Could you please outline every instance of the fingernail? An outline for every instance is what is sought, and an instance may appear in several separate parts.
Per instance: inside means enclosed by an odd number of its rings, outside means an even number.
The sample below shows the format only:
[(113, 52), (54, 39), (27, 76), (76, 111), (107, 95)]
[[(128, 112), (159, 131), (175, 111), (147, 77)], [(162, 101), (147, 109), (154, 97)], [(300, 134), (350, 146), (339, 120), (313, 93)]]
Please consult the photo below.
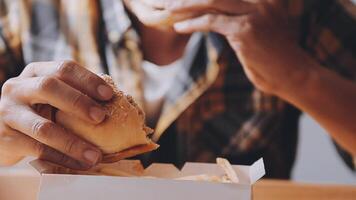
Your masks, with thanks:
[(98, 92), (102, 98), (106, 99), (110, 99), (112, 97), (113, 93), (112, 87), (111, 89), (109, 86), (103, 85), (99, 85), (97, 89)]
[(86, 150), (84, 153), (84, 158), (88, 161), (94, 164), (98, 162), (100, 155), (100, 153), (96, 151), (92, 150)]
[(101, 109), (96, 107), (92, 107), (90, 110), (90, 116), (94, 121), (98, 122), (102, 122), (104, 120), (106, 113)]

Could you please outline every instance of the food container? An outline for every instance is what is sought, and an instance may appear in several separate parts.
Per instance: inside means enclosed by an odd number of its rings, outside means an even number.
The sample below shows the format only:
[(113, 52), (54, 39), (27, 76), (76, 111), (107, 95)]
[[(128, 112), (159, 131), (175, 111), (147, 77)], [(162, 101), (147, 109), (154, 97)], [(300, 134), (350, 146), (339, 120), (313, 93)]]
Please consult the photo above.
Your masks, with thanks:
[(9, 167), (0, 167), (0, 200), (36, 200), (38, 192), (40, 181), (40, 176), (38, 172), (32, 167), (28, 164), (29, 160), (24, 160), (24, 161), (15, 166)]
[[(196, 163), (186, 163), (180, 171), (171, 164), (153, 164), (144, 170), (139, 161), (126, 160), (113, 164), (100, 165), (94, 171), (88, 172), (74, 172), (75, 174), (67, 174), (73, 172), (38, 160), (31, 162), (31, 165), (39, 172), (41, 181), (38, 192), (38, 200), (116, 200), (120, 199), (129, 200), (172, 200), (193, 199), (198, 200), (202, 199), (207, 200), (248, 200), (252, 199), (252, 185), (265, 174), (263, 159), (260, 159), (250, 166), (232, 165), (233, 170), (235, 171), (238, 178), (238, 183), (222, 182), (214, 180), (208, 181), (202, 181), (201, 177), (223, 177), (225, 173), (218, 164)], [(200, 179), (200, 180), (192, 180), (190, 179)]]

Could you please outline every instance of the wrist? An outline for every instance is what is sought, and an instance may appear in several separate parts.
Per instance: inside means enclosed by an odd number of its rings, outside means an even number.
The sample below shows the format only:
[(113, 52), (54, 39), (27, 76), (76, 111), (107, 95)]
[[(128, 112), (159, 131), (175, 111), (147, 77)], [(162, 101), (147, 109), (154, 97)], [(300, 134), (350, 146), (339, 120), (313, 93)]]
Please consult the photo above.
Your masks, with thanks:
[(320, 67), (316, 61), (304, 52), (301, 50), (303, 52), (299, 52), (301, 56), (298, 56), (299, 59), (294, 61), (293, 63), (285, 77), (285, 81), (277, 91), (276, 89), (276, 95), (287, 100), (301, 94), (306, 95), (307, 92), (312, 90), (316, 83), (319, 78), (320, 72)]

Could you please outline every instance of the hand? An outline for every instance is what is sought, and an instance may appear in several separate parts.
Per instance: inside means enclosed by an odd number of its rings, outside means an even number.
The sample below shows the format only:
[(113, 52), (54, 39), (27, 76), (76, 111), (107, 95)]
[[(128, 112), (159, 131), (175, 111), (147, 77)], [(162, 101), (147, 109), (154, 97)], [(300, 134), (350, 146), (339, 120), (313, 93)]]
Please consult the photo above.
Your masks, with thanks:
[[(226, 0), (221, 0), (215, 1), (207, 0), (203, 1), (199, 0), (198, 1), (174, 0), (124, 0), (125, 4), (134, 15), (138, 18), (140, 22), (148, 26), (151, 26), (159, 28), (171, 28), (174, 23), (201, 15), (206, 11), (222, 11), (221, 9), (230, 8), (227, 10), (223, 10), (228, 14), (241, 14), (249, 11), (254, 8), (249, 4), (242, 1)], [(174, 9), (178, 7), (180, 8), (185, 7), (184, 12), (175, 12), (178, 10), (171, 10), (172, 7)], [(233, 2), (234, 7), (230, 7), (228, 3)], [(215, 7), (210, 7), (213, 5)]]
[[(162, 2), (159, 6), (169, 9), (173, 13), (186, 13), (198, 11), (204, 13), (198, 17), (181, 22), (175, 24), (175, 30), (182, 33), (189, 33), (197, 31), (210, 31), (219, 33), (225, 36), (241, 61), (247, 75), (257, 88), (267, 93), (277, 95), (311, 116), (327, 130), (336, 142), (353, 155), (356, 155), (356, 139), (355, 135), (356, 129), (355, 120), (351, 117), (356, 111), (355, 103), (356, 99), (356, 87), (355, 83), (327, 69), (301, 49), (298, 45), (296, 23), (287, 13), (286, 0), (163, 0), (145, 0)], [(256, 8), (246, 13), (237, 15), (233, 13), (239, 3), (244, 2)]]
[(66, 61), (62, 62), (44, 62), (32, 63), (27, 66), (19, 77), (13, 78), (3, 84), (0, 102), (0, 164), (7, 165), (12, 164), (26, 156), (33, 156), (74, 169), (88, 169), (101, 160), (101, 153), (99, 149), (66, 130), (51, 120), (56, 109), (72, 114), (93, 124), (97, 124), (104, 120), (106, 114), (104, 109), (95, 100), (103, 101), (111, 99), (113, 93), (112, 88), (108, 86), (104, 80), (74, 62)]
[(148, 2), (148, 3), (143, 0), (123, 0), (126, 6), (142, 24), (147, 25), (145, 26), (153, 27), (161, 29), (172, 29), (173, 23), (182, 20), (190, 18), (196, 16), (194, 15), (181, 15), (179, 14), (173, 15), (170, 11), (159, 8), (161, 7), (156, 7), (156, 5), (154, 1)]
[(286, 8), (283, 0), (182, 0), (157, 0), (166, 2), (155, 6), (162, 6), (174, 13), (178, 13), (201, 12), (201, 16), (183, 21), (175, 24), (175, 30), (181, 33), (188, 33), (200, 31), (210, 31), (219, 33), (225, 36), (241, 61), (248, 77), (258, 89), (268, 93), (278, 94), (283, 90), (287, 90), (295, 82), (301, 81), (306, 75), (307, 69), (303, 68), (304, 53), (298, 46), (294, 27), (287, 15)]

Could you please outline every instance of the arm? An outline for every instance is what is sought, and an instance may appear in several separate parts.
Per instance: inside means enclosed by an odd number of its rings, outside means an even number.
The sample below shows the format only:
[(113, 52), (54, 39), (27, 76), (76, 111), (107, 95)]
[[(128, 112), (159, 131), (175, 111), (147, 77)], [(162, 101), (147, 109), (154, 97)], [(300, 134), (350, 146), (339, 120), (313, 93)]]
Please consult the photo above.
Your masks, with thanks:
[[(285, 7), (286, 1), (281, 0), (267, 1), (253, 1), (247, 0), (243, 2), (251, 2), (250, 7), (255, 8), (242, 15), (226, 14), (232, 12), (223, 12), (229, 10), (240, 1), (232, 0), (225, 0), (225, 5), (219, 1), (195, 0), (180, 0), (187, 3), (175, 4), (167, 0), (165, 6), (174, 13), (189, 12), (194, 9), (206, 13), (198, 17), (174, 24), (175, 30), (182, 33), (188, 33), (198, 31), (210, 31), (217, 32), (225, 36), (234, 50), (243, 65), (246, 74), (252, 83), (259, 89), (264, 92), (276, 95), (288, 101), (315, 118), (343, 148), (355, 156), (356, 152), (356, 122), (353, 116), (356, 112), (356, 83), (346, 79), (320, 65), (317, 61), (312, 58), (299, 46), (296, 28), (289, 17)], [(219, 7), (213, 13), (209, 10)], [(355, 37), (356, 35), (351, 33), (349, 36)]]
[(300, 80), (296, 80), (290, 79), (287, 87), (275, 93), (277, 95), (286, 100), (310, 115), (328, 131), (335, 141), (355, 157), (356, 155), (356, 122), (355, 118), (356, 112), (356, 83), (346, 79), (320, 65), (310, 57), (305, 56), (305, 65), (309, 70), (302, 72), (301, 77), (304, 77)]

